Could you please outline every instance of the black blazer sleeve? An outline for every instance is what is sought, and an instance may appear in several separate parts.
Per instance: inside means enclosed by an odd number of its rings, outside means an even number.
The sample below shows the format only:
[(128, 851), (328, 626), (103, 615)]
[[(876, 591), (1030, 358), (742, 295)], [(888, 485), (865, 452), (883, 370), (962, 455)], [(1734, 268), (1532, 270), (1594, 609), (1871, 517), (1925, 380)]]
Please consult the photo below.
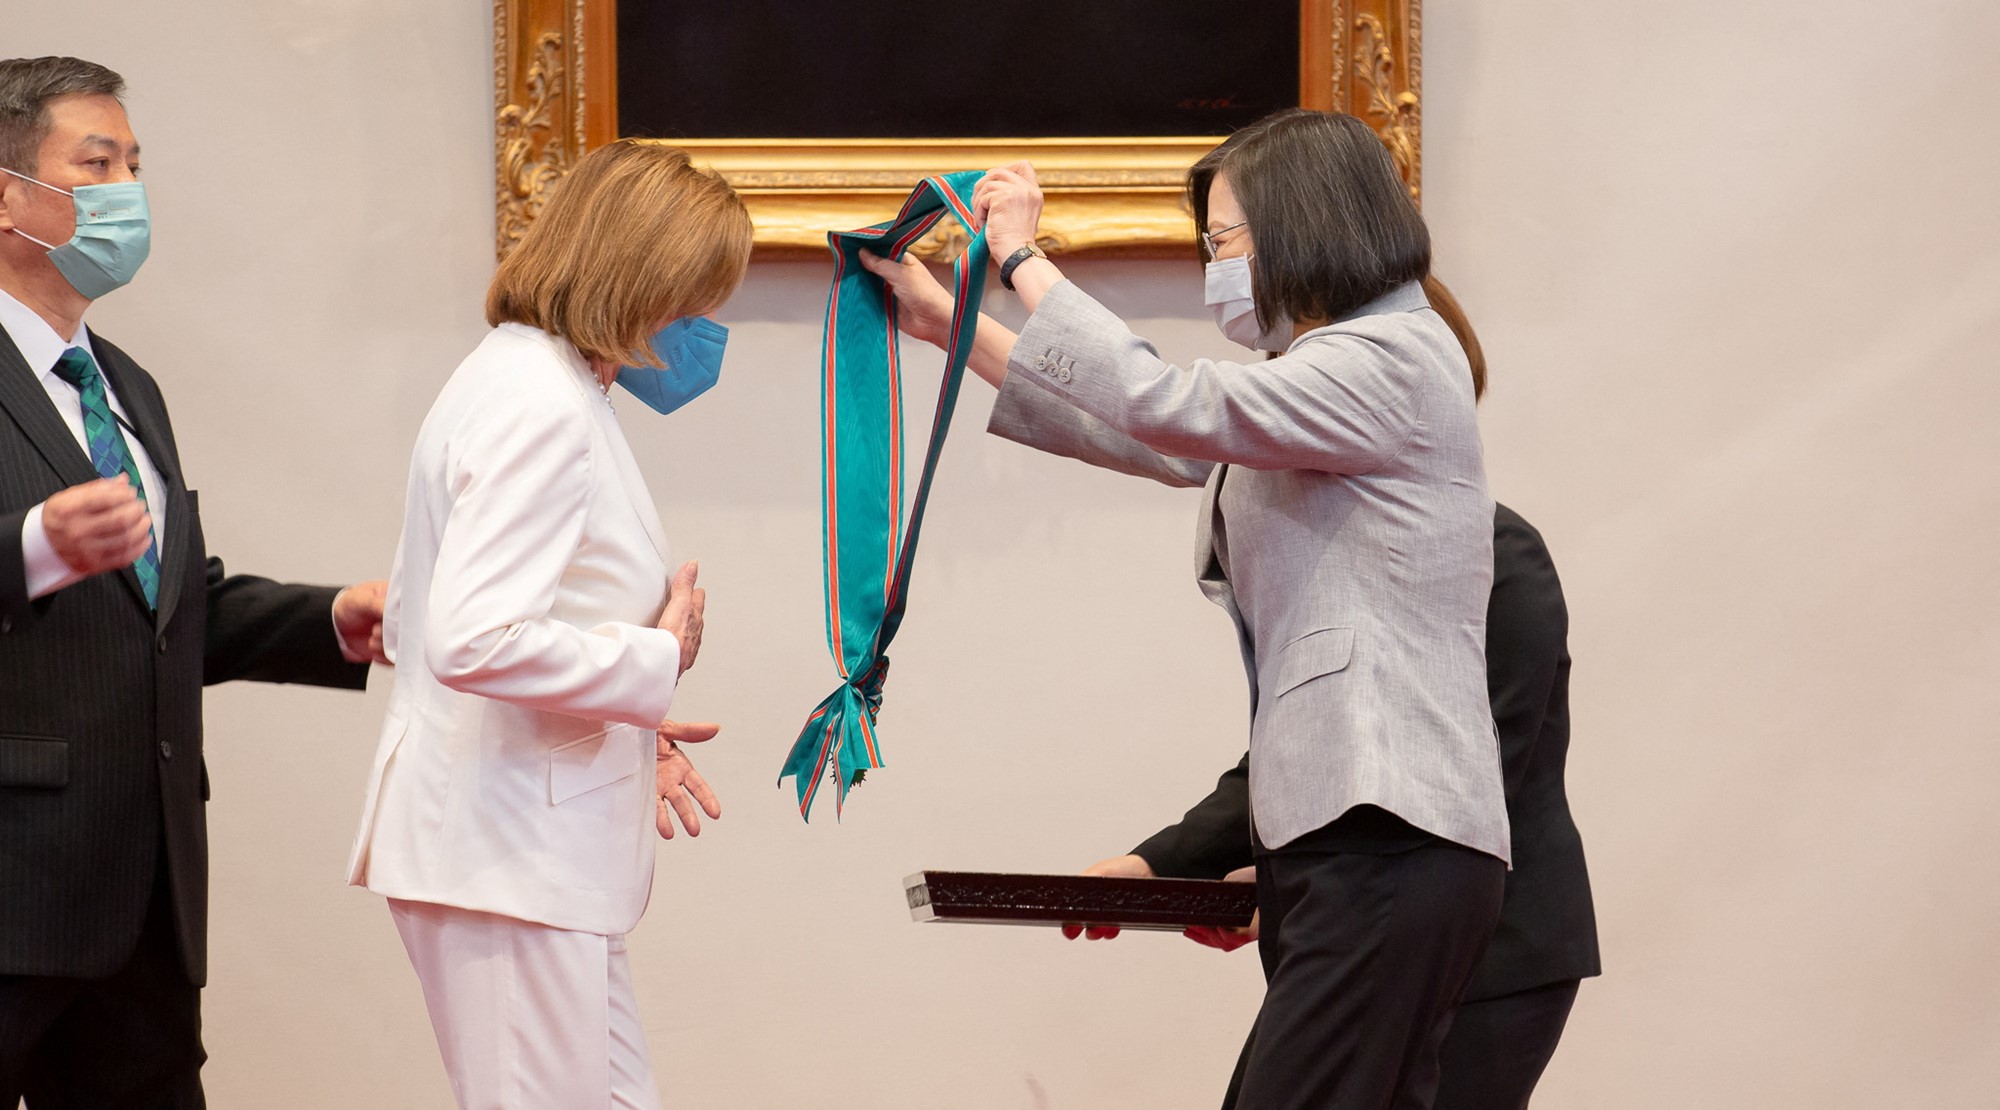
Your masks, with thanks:
[(1133, 853), (1145, 859), (1159, 877), (1219, 879), (1229, 872), (1253, 864), (1248, 783), (1249, 757), (1247, 751), (1238, 765), (1221, 775), (1213, 792), (1187, 812), (1180, 822), (1159, 832), (1136, 848)]
[(1488, 613), (1487, 663), (1489, 694), (1501, 749), (1506, 796), (1514, 800), (1533, 761), (1566, 647), (1567, 611), (1550, 553), (1532, 526), (1503, 506), (1496, 514), (1495, 573)]
[(26, 517), (30, 510), (0, 514), (0, 624), (4, 624), (7, 630), (28, 624), (33, 617), (27, 586), (25, 556), (22, 544)]
[(221, 559), (211, 558), (206, 563), (207, 633), (204, 648), (204, 684), (242, 679), (357, 689), (365, 687), (369, 666), (347, 662), (341, 653), (330, 613), (338, 588), (283, 584), (251, 576), (226, 576)]

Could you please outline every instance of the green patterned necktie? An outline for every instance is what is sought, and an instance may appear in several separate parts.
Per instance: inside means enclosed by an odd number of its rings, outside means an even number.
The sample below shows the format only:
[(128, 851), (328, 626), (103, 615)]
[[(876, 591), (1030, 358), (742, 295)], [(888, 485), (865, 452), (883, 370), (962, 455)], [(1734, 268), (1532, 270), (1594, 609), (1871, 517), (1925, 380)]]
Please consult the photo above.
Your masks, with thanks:
[[(146, 493), (131, 452), (110, 409), (103, 378), (92, 355), (80, 346), (65, 351), (56, 364), (55, 373), (79, 391), (83, 410), (85, 435), (91, 460), (99, 474), (106, 479), (125, 474), (144, 506), (147, 502)], [(157, 536), (133, 567), (149, 607), (156, 609), (160, 582)]]

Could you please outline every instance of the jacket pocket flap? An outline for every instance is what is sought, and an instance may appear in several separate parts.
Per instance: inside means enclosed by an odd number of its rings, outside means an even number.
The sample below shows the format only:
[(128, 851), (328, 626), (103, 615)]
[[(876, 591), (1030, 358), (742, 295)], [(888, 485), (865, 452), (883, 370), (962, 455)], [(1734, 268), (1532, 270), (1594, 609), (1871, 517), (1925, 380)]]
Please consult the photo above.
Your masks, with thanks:
[(57, 789), (66, 787), (69, 777), (69, 742), (56, 738), (13, 735), (0, 737), (0, 787), (8, 786)]
[(637, 747), (621, 727), (576, 739), (552, 750), (550, 754), (550, 804), (560, 804), (577, 796), (632, 776), (638, 772)]
[(1352, 652), (1353, 628), (1324, 628), (1307, 633), (1281, 649), (1271, 670), (1271, 697), (1278, 697), (1313, 679), (1342, 670), (1349, 664)]

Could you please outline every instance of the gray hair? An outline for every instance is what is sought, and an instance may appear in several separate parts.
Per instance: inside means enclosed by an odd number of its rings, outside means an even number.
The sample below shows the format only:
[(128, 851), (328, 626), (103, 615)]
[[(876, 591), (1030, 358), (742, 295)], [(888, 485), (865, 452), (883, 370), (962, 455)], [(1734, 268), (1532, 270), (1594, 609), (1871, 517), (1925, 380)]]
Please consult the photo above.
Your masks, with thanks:
[(38, 170), (39, 151), (52, 126), (48, 105), (59, 98), (75, 95), (122, 95), (125, 80), (117, 73), (101, 65), (75, 58), (53, 57), (0, 59), (0, 166), (33, 176)]

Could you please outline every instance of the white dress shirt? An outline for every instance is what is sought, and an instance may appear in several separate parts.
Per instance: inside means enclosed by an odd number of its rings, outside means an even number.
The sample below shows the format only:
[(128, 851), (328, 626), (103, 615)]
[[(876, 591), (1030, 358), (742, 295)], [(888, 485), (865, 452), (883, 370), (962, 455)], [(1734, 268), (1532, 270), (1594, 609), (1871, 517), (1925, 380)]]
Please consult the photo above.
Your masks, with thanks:
[[(0, 289), (0, 323), (46, 391), (87, 458), (89, 452), (80, 392), (54, 372), (61, 355), (71, 347), (80, 347), (98, 358), (86, 329), (80, 321), (73, 337), (65, 341), (40, 315)], [(36, 505), (27, 515), (21, 535), (28, 593), (31, 599), (45, 596), (84, 578), (57, 555), (42, 523), (42, 505)], [(155, 540), (165, 532), (165, 483), (138, 437), (120, 428), (130, 451), (152, 516)], [(108, 377), (103, 379), (109, 408), (127, 424), (132, 423)]]

